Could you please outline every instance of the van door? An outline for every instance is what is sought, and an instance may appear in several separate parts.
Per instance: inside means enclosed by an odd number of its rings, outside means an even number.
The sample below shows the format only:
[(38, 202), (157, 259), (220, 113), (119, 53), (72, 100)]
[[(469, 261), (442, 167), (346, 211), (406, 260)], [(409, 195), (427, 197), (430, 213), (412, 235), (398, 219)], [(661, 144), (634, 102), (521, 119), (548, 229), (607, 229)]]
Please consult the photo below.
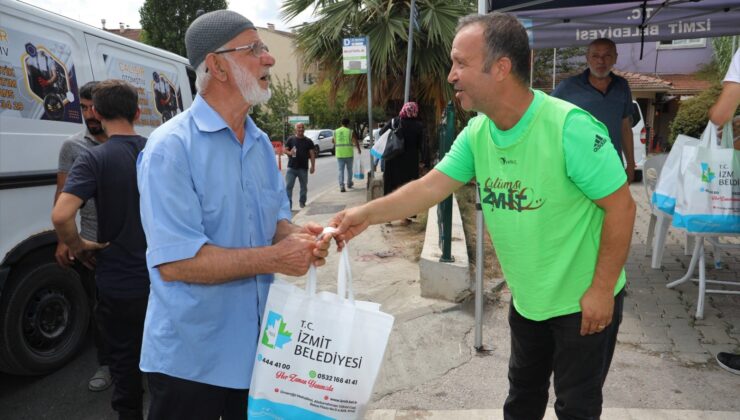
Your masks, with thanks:
[(139, 49), (120, 44), (85, 33), (85, 37), (88, 45), (95, 80), (101, 80), (113, 78), (127, 81), (137, 88), (141, 113), (140, 119), (137, 123), (137, 131), (144, 136), (149, 135), (153, 129), (180, 113), (192, 104), (192, 96), (185, 63), (168, 57), (169, 53), (162, 51), (162, 55), (157, 55), (144, 49)]

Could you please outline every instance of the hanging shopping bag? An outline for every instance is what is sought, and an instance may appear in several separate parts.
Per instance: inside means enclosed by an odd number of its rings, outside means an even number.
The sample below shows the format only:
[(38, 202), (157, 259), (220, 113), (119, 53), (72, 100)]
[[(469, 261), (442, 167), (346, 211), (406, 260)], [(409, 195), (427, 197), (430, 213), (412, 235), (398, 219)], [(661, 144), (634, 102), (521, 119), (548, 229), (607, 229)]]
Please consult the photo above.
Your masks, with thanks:
[(388, 129), (379, 137), (373, 146), (371, 150), (371, 155), (378, 160), (382, 159), (384, 154), (388, 138), (392, 130)]
[(681, 134), (676, 139), (672, 147), (660, 172), (656, 186), (652, 196), (652, 201), (656, 208), (671, 216), (673, 215), (676, 202), (676, 198), (681, 180), (680, 168), (681, 158), (685, 150), (698, 146), (701, 140)]
[(405, 144), (404, 140), (400, 120), (397, 127), (393, 126), (396, 119), (391, 120), (390, 134), (387, 140), (385, 149), (382, 157), (386, 160), (390, 160), (402, 154), (404, 150)]
[(740, 154), (732, 148), (732, 128), (730, 124), (726, 125), (723, 131), (722, 142), (718, 141), (717, 128), (710, 122), (704, 132), (699, 146), (686, 150), (682, 156), (679, 170), (682, 175), (677, 196), (673, 225), (693, 233), (733, 234), (740, 233)]
[(394, 319), (391, 315), (381, 312), (379, 304), (354, 300), (348, 252), (346, 245), (340, 257), (337, 293), (323, 292), (316, 293), (316, 270), (311, 266), (305, 290), (277, 280), (271, 286), (263, 317), (256, 358), (249, 392), (248, 419), (360, 419), (364, 417), (383, 358)]
[(364, 174), (364, 170), (361, 158), (361, 156), (357, 155), (353, 162), (353, 177), (356, 179), (360, 180), (364, 179), (365, 175)]

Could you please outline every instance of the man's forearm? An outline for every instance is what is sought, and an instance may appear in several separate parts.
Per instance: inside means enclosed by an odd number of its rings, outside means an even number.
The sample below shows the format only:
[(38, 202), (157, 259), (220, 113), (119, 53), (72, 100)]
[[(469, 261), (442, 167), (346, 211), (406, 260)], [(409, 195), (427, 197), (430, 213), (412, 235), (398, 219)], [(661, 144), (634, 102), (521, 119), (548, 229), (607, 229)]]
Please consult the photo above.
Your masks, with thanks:
[(60, 222), (60, 221), (55, 222), (54, 225), (59, 240), (69, 247), (71, 250), (79, 249), (82, 242), (82, 239), (79, 234), (75, 219), (71, 218)]
[(206, 244), (198, 252), (193, 258), (162, 264), (157, 267), (164, 281), (182, 281), (187, 283), (204, 284), (220, 284), (255, 275), (273, 273), (277, 271), (276, 266), (278, 262), (274, 254), (270, 251), (270, 247), (229, 249)]
[(369, 202), (365, 206), (370, 219), (370, 225), (400, 219), (414, 215), (435, 205), (457, 190), (463, 183), (454, 180), (436, 169), (432, 169), (429, 173), (420, 179), (408, 183), (389, 195)]
[(629, 202), (625, 202), (622, 208), (606, 209), (602, 230), (597, 262), (593, 280), (592, 287), (613, 290), (628, 256), (635, 217), (635, 205), (630, 196)]
[(635, 164), (634, 151), (634, 141), (632, 132), (631, 128), (622, 127), (622, 138), (623, 140), (622, 145), (627, 165), (631, 164)]

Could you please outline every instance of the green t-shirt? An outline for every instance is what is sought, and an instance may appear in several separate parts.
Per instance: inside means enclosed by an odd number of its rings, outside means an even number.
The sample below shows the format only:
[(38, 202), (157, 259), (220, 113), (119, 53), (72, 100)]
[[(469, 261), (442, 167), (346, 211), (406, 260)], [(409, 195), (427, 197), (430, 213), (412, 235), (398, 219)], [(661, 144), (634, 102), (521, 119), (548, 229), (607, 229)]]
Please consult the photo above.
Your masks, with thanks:
[(353, 157), (354, 153), (353, 148), (351, 137), (351, 130), (346, 127), (341, 127), (336, 129), (334, 134), (335, 146), (335, 156), (338, 158), (346, 158)]
[[(454, 179), (465, 183), (475, 176), (481, 193), (484, 217), (518, 312), (529, 319), (538, 321), (581, 311), (579, 300), (592, 281), (597, 259), (604, 213), (594, 202), (613, 193), (625, 183), (626, 175), (619, 158), (609, 139), (606, 127), (580, 108), (534, 90), (534, 100), (518, 123), (508, 131), (499, 130), (487, 116), (474, 117), (458, 136), (449, 152), (435, 168)], [(623, 269), (615, 288), (615, 295), (624, 287), (625, 277)]]

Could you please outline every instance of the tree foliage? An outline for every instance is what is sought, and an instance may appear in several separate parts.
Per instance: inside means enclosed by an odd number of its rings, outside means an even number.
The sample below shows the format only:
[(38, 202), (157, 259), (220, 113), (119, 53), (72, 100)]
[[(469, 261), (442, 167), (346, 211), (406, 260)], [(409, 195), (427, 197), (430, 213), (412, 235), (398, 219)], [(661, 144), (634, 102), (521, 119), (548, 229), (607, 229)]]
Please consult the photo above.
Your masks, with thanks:
[[(585, 57), (587, 47), (567, 47), (567, 48), (557, 48), (556, 65), (556, 74), (563, 75), (571, 74), (585, 68)], [(533, 86), (548, 87), (552, 87), (553, 59), (553, 48), (542, 49), (534, 50), (533, 81)]]
[[(370, 55), (374, 103), (387, 108), (390, 112), (397, 113), (403, 100), (410, 5), (410, 1), (396, 0), (284, 0), (281, 14), (288, 21), (307, 9), (314, 10), (316, 21), (302, 26), (296, 30), (296, 43), (306, 63), (322, 63), (324, 70), (323, 77), (331, 82), (330, 94), (334, 96), (341, 90), (347, 91), (347, 106), (353, 108), (364, 107), (367, 102), (367, 76), (343, 75), (342, 62), (342, 38), (368, 36), (370, 40)], [(412, 68), (411, 99), (417, 101), (422, 108), (432, 108), (434, 114), (439, 115), (447, 101), (452, 98), (452, 90), (446, 79), (450, 66), (449, 54), (458, 19), (475, 11), (476, 2), (469, 0), (418, 0), (416, 4), (418, 12), (417, 24), (414, 33), (414, 51)]]
[(284, 134), (292, 134), (292, 129), (286, 128), (286, 117), (293, 114), (292, 107), (298, 97), (297, 90), (289, 79), (283, 81), (273, 75), (273, 81), (271, 84), (271, 90), (272, 94), (270, 99), (266, 104), (255, 106), (252, 111), (252, 117), (256, 125), (266, 133), (271, 140), (284, 140)]
[(186, 51), (184, 39), (186, 30), (196, 17), (196, 11), (201, 10), (207, 12), (215, 10), (224, 9), (228, 7), (226, 0), (146, 0), (144, 4), (139, 10), (143, 33), (142, 40), (146, 44), (161, 48), (179, 55), (186, 57)]
[[(349, 118), (356, 127), (359, 132), (363, 132), (366, 127), (367, 115), (367, 107), (358, 107), (354, 109), (350, 109), (346, 106), (349, 95), (343, 88), (339, 90), (332, 101), (330, 96), (331, 84), (327, 79), (324, 82), (312, 85), (309, 89), (302, 93), (298, 99), (298, 112), (302, 115), (308, 115), (310, 118), (310, 126), (318, 128), (334, 128), (339, 127), (343, 118)], [(382, 108), (376, 106), (373, 109), (373, 119), (375, 123), (385, 121), (385, 114)]]
[(675, 117), (670, 125), (670, 129), (671, 133), (669, 143), (673, 144), (676, 137), (680, 134), (684, 134), (692, 137), (699, 138), (703, 132), (708, 122), (708, 110), (716, 101), (721, 90), (720, 84), (716, 84), (711, 88), (692, 98), (681, 101), (680, 106)]

